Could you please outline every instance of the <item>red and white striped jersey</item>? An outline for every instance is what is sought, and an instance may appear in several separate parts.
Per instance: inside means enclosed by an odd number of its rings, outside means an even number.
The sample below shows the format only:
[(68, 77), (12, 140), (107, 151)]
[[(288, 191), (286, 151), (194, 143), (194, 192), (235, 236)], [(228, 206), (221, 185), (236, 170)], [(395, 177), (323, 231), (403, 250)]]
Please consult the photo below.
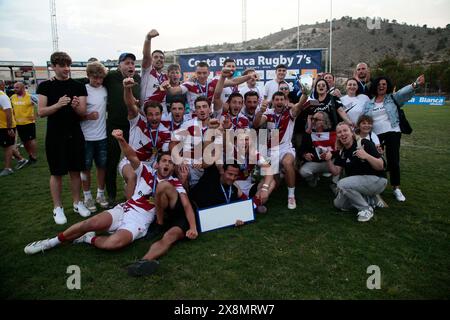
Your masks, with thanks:
[(182, 92), (182, 94), (186, 94), (188, 103), (189, 103), (191, 112), (195, 111), (195, 107), (194, 103), (197, 97), (202, 95), (207, 97), (211, 104), (216, 86), (218, 82), (218, 79), (208, 80), (204, 86), (197, 82), (187, 81), (180, 85)]
[(217, 118), (221, 124), (223, 122), (227, 116), (230, 118), (232, 125), (231, 129), (246, 129), (250, 127), (249, 121), (247, 117), (241, 113), (240, 113), (236, 116), (232, 116), (231, 113), (227, 112), (222, 112)]
[(124, 208), (127, 212), (127, 208), (132, 208), (136, 211), (144, 214), (155, 208), (155, 195), (157, 184), (162, 181), (167, 181), (174, 186), (178, 193), (187, 193), (178, 179), (171, 176), (165, 179), (161, 179), (157, 178), (157, 171), (144, 164), (141, 162), (140, 166), (135, 170), (137, 175), (137, 181), (134, 193), (130, 200), (127, 200), (124, 205)]
[(292, 147), (292, 137), (295, 123), (295, 119), (292, 114), (290, 109), (286, 109), (280, 114), (275, 113), (274, 109), (268, 109), (264, 114), (267, 119), (267, 129), (271, 130), (275, 129), (279, 129), (279, 143), (280, 147), (283, 145)]
[(173, 120), (172, 113), (167, 113), (169, 114), (163, 114), (161, 120), (161, 122), (171, 133), (176, 130), (180, 128), (182, 124), (192, 119), (192, 116), (189, 114), (184, 114), (183, 119), (183, 121), (179, 123), (174, 122)]
[(166, 102), (166, 91), (161, 89), (161, 85), (164, 81), (169, 80), (167, 74), (163, 73), (158, 73), (154, 67), (150, 65), (150, 67), (142, 70), (141, 75), (141, 108), (147, 100), (158, 102), (162, 104), (164, 113), (168, 112), (167, 111)]
[(135, 151), (140, 161), (154, 161), (156, 158), (158, 153), (162, 151), (168, 151), (171, 135), (167, 128), (160, 123), (158, 129), (151, 129), (151, 136), (150, 133), (146, 117), (139, 113), (134, 119), (129, 120), (130, 124), (130, 129), (129, 144)]

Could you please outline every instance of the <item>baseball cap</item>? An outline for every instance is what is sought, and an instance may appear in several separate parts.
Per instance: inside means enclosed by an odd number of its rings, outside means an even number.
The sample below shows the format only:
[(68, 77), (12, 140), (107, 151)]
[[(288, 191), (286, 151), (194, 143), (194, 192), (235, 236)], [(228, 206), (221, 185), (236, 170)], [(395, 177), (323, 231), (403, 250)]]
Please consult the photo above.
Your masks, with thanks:
[(118, 61), (119, 63), (123, 61), (128, 58), (130, 58), (134, 61), (136, 60), (136, 56), (134, 54), (130, 53), (122, 53), (119, 57)]

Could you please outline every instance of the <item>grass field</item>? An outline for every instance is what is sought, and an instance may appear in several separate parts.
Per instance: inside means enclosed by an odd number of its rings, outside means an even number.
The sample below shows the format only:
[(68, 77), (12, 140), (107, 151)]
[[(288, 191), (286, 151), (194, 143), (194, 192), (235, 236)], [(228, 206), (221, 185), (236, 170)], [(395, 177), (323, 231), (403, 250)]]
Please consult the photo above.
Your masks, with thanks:
[[(382, 197), (391, 205), (388, 209), (377, 210), (375, 217), (368, 223), (357, 223), (355, 213), (340, 214), (332, 206), (332, 196), (326, 180), (322, 179), (316, 189), (309, 189), (301, 184), (297, 189), (298, 208), (294, 211), (287, 210), (285, 186), (270, 199), (268, 214), (258, 216), (255, 222), (238, 229), (230, 228), (204, 234), (194, 241), (184, 241), (175, 246), (161, 261), (161, 267), (154, 276), (140, 279), (130, 278), (126, 273), (123, 266), (141, 257), (151, 244), (145, 240), (140, 240), (123, 250), (116, 252), (104, 252), (85, 245), (65, 245), (44, 253), (28, 257), (22, 250), (28, 242), (53, 236), (65, 228), (55, 224), (52, 217), (52, 204), (48, 184), (49, 175), (43, 149), (45, 119), (38, 123), (39, 161), (35, 167), (27, 167), (8, 177), (0, 178), (1, 211), (0, 246), (0, 290), (2, 298), (11, 299), (425, 299), (450, 297), (450, 178), (450, 106), (438, 107), (407, 106), (406, 113), (414, 129), (414, 134), (402, 138), (401, 158), (402, 170), (402, 189), (407, 198), (405, 203), (396, 202), (389, 188)], [(67, 290), (67, 267), (71, 265), (78, 265), (81, 270), (81, 290)], [(381, 271), (381, 290), (368, 290), (366, 286), (369, 265), (378, 265)], [(67, 178), (64, 182), (64, 203), (69, 225), (82, 219), (71, 210), (71, 201)]]

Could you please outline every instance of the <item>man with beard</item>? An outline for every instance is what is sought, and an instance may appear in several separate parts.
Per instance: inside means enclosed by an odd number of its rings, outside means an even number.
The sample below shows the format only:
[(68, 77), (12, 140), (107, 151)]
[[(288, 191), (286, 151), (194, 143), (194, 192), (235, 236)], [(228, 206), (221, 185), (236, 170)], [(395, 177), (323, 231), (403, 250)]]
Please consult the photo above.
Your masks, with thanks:
[(230, 94), (226, 103), (223, 103), (221, 96), (222, 96), (224, 88), (224, 83), (226, 78), (230, 77), (233, 71), (226, 67), (224, 67), (219, 78), (214, 94), (214, 116), (223, 126), (224, 122), (230, 123), (230, 127), (226, 126), (226, 129), (231, 128), (234, 130), (237, 129), (242, 129), (249, 128), (249, 120), (245, 116), (240, 113), (243, 103), (243, 99), (241, 94), (237, 92), (233, 92)]
[[(218, 79), (207, 80), (210, 73), (208, 64), (203, 61), (197, 64), (195, 74), (195, 80), (186, 81), (179, 86), (174, 87), (167, 81), (163, 84), (163, 88), (168, 91), (168, 93), (172, 95), (181, 94), (187, 94), (187, 99), (192, 113), (195, 109), (195, 101), (200, 96), (206, 97), (211, 104)], [(236, 86), (256, 76), (256, 73), (250, 73), (248, 75), (232, 79), (225, 79), (224, 87)]]
[(162, 83), (168, 80), (168, 75), (162, 72), (164, 66), (165, 56), (161, 50), (155, 50), (151, 53), (151, 40), (159, 35), (158, 30), (152, 29), (146, 36), (143, 48), (143, 53), (141, 77), (141, 93), (140, 98), (141, 108), (143, 108), (145, 102), (149, 100), (157, 102), (161, 104), (163, 108), (163, 112), (167, 113), (168, 111), (166, 107), (166, 91), (161, 87)]
[[(157, 159), (158, 154), (164, 151), (168, 151), (170, 139), (170, 133), (165, 126), (161, 124), (162, 107), (158, 102), (148, 101), (144, 104), (144, 116), (139, 111), (138, 101), (133, 96), (131, 91), (134, 84), (134, 78), (127, 78), (123, 80), (124, 94), (124, 98), (128, 108), (128, 117), (130, 124), (130, 145), (135, 151), (140, 161), (145, 161), (151, 167)], [(124, 178), (126, 183), (126, 187), (125, 192), (128, 200), (133, 194), (137, 176), (128, 159), (123, 158), (119, 165), (119, 171)]]
[[(155, 217), (155, 197), (172, 197), (168, 192), (173, 192), (173, 189), (166, 188), (166, 182), (172, 186), (179, 193), (186, 193), (177, 179), (172, 177), (174, 167), (169, 154), (161, 154), (154, 170), (140, 161), (136, 153), (126, 142), (121, 130), (114, 130), (112, 134), (119, 144), (125, 155), (129, 160), (139, 179), (132, 198), (110, 209), (81, 222), (74, 224), (63, 232), (59, 233), (56, 237), (30, 243), (24, 249), (25, 254), (33, 254), (53, 248), (65, 242), (82, 243), (87, 243), (104, 250), (118, 250), (145, 236), (148, 227)], [(108, 231), (113, 233), (109, 236), (96, 236), (95, 231)]]
[(286, 99), (284, 93), (278, 91), (273, 94), (272, 99), (272, 109), (267, 110), (267, 101), (264, 101), (260, 109), (256, 114), (254, 122), (254, 126), (257, 128), (266, 123), (272, 135), (277, 132), (272, 130), (278, 130), (279, 138), (272, 146), (272, 138), (268, 145), (271, 161), (272, 168), (275, 173), (280, 171), (282, 166), (284, 170), (285, 179), (288, 189), (288, 209), (296, 209), (295, 188), (295, 170), (294, 166), (296, 154), (292, 144), (292, 136), (294, 127), (295, 119), (299, 114), (304, 103), (307, 97), (304, 93), (299, 102), (291, 108), (286, 107)]

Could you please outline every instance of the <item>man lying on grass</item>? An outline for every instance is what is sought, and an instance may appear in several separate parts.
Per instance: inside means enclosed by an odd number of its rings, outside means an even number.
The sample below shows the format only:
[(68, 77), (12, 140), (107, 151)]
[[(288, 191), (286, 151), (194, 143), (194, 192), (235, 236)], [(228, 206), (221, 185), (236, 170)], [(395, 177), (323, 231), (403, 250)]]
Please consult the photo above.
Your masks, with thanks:
[[(183, 215), (183, 209), (188, 216), (189, 228), (183, 230), (179, 228), (171, 233), (172, 237), (164, 243), (159, 252), (162, 254), (166, 252), (172, 243), (178, 239), (183, 238), (186, 231), (186, 236), (194, 240), (197, 236), (194, 215), (185, 191), (178, 179), (172, 177), (174, 166), (169, 153), (163, 153), (159, 155), (155, 169), (146, 166), (138, 158), (135, 152), (124, 139), (122, 131), (117, 129), (111, 133), (119, 143), (120, 147), (136, 172), (138, 179), (134, 193), (131, 199), (84, 221), (75, 224), (53, 238), (34, 242), (27, 245), (24, 250), (26, 254), (32, 254), (52, 248), (64, 242), (87, 243), (104, 250), (115, 250), (123, 248), (137, 239), (144, 237), (150, 224), (155, 219), (155, 211), (158, 216), (167, 208), (173, 211), (182, 210), (177, 215)], [(96, 236), (95, 231), (113, 233), (108, 236)], [(155, 197), (161, 206), (156, 209)]]

